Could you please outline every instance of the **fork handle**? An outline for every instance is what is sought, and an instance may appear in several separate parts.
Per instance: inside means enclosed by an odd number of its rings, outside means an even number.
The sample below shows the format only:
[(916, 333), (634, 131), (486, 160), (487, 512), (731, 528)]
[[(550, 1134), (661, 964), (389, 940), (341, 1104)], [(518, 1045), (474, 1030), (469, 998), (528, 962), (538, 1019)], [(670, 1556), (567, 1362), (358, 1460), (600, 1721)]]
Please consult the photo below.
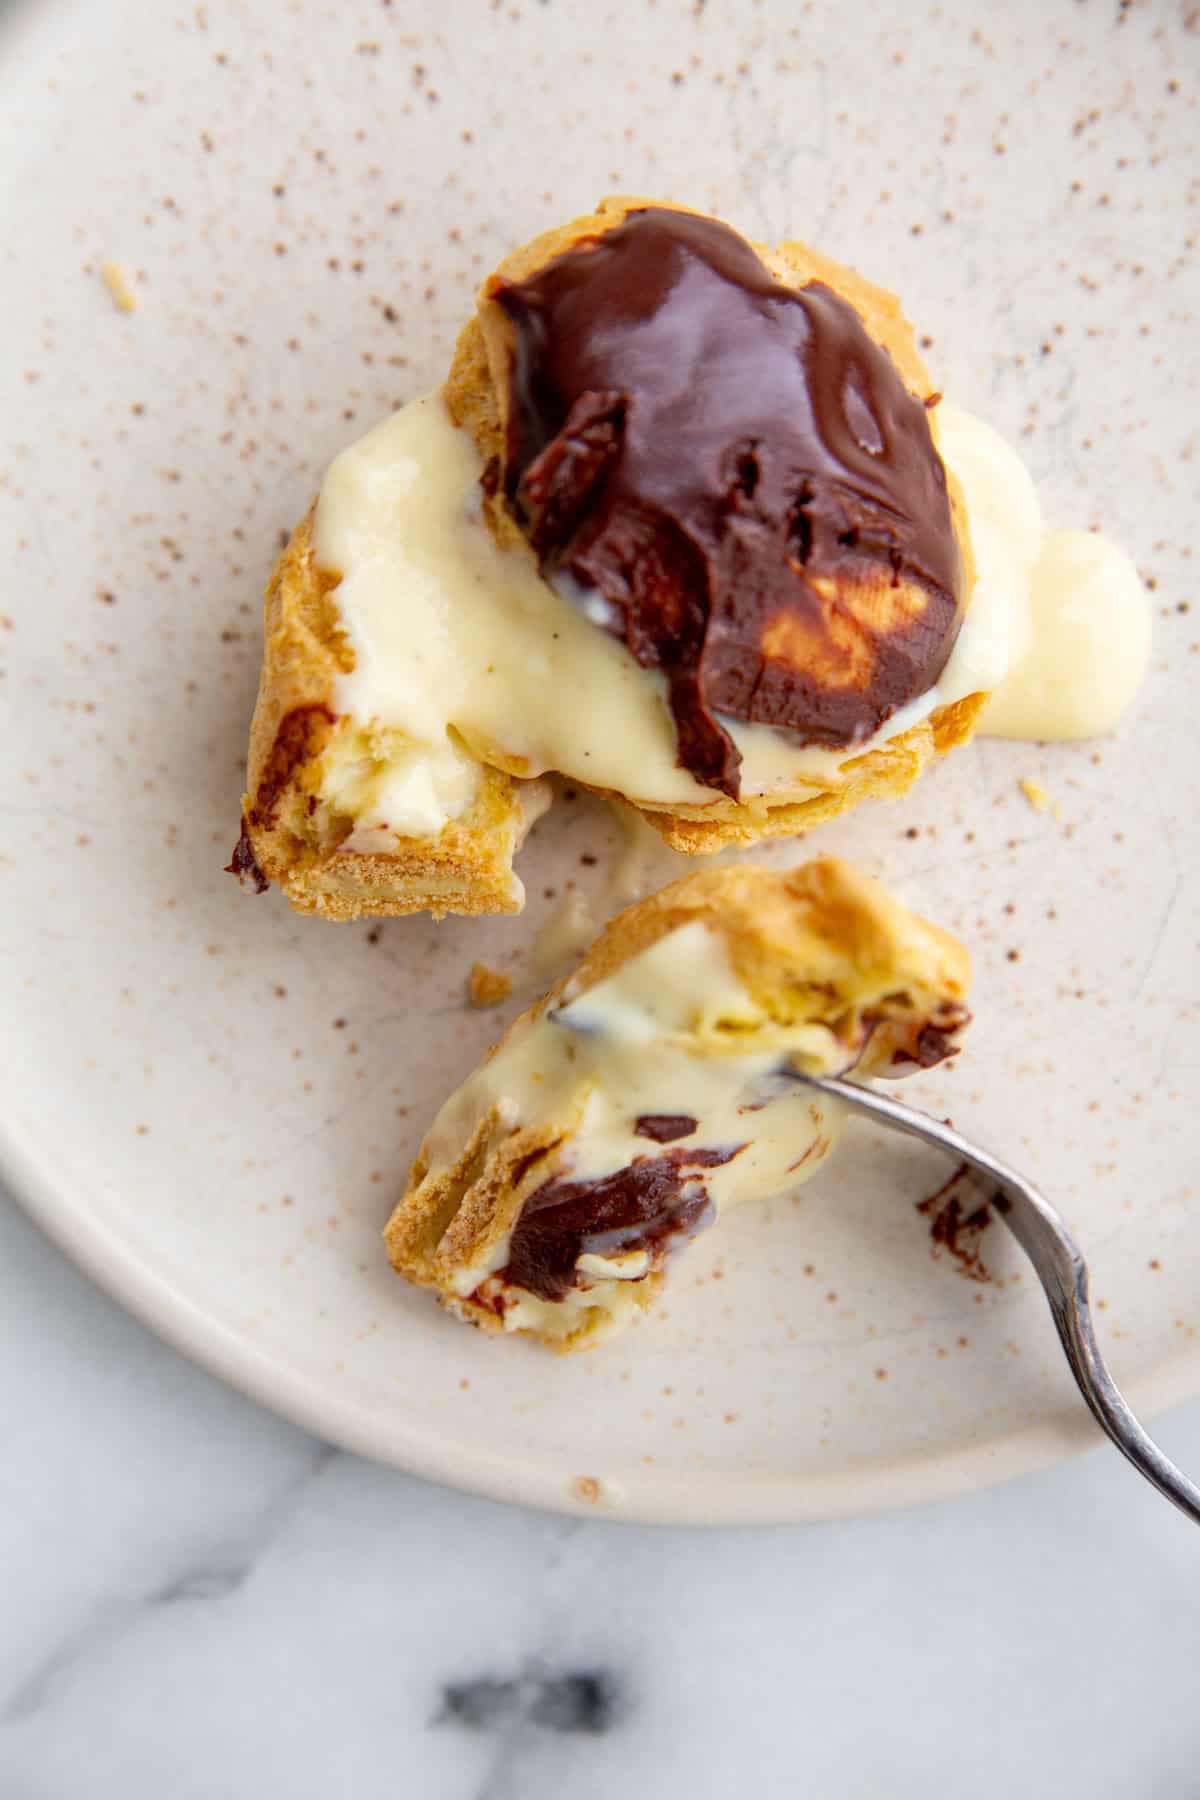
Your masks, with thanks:
[(1139, 1423), (1113, 1378), (1098, 1345), (1090, 1302), (1088, 1266), (1081, 1250), (1058, 1211), (1028, 1180), (998, 1158), (965, 1139), (951, 1127), (874, 1089), (841, 1078), (808, 1076), (797, 1071), (797, 1078), (857, 1112), (931, 1144), (972, 1169), (992, 1188), (992, 1204), (1028, 1257), (1045, 1292), (1055, 1326), (1077, 1386), (1096, 1422), (1124, 1456), (1160, 1493), (1195, 1523), (1200, 1524), (1200, 1489), (1170, 1461)]
[(1054, 1324), (1080, 1392), (1097, 1423), (1127, 1460), (1167, 1499), (1194, 1522), (1200, 1524), (1200, 1489), (1161, 1450), (1136, 1418), (1112, 1376), (1097, 1342), (1091, 1306), (1087, 1263), (1063, 1223), (1053, 1243), (1031, 1247), (1018, 1225), (1018, 1216), (1001, 1191), (993, 1202), (1035, 1267), (1045, 1291)]

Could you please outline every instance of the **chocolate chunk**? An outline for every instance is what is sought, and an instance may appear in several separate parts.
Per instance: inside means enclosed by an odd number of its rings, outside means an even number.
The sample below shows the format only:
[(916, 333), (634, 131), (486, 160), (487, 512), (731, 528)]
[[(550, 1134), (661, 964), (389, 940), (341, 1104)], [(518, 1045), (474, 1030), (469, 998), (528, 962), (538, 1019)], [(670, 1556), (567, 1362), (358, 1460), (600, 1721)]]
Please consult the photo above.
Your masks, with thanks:
[(929, 690), (950, 654), (961, 619), (961, 566), (944, 473), (925, 410), (849, 303), (818, 281), (794, 290), (775, 280), (747, 242), (719, 221), (649, 207), (555, 259), (522, 283), (493, 282), (491, 291), (515, 329), (502, 484), (548, 578), (560, 575), (607, 600), (608, 625), (639, 663), (666, 676), (681, 762), (704, 784), (737, 798), (741, 757), (722, 718), (773, 724), (801, 743), (845, 750), (873, 735), (896, 710)]
[(893, 1065), (928, 1069), (959, 1053), (959, 1046), (955, 1040), (970, 1021), (970, 1012), (964, 1007), (951, 1004), (943, 1007), (936, 1018), (922, 1024), (908, 1043), (894, 1051), (891, 1061)]
[(968, 1164), (960, 1163), (942, 1186), (917, 1205), (917, 1211), (927, 1217), (935, 1258), (943, 1248), (954, 1258), (963, 1274), (978, 1282), (989, 1282), (992, 1278), (983, 1260), (981, 1246), (984, 1234), (991, 1221), (994, 1209), (998, 1211), (1000, 1196), (982, 1196), (976, 1185), (976, 1177)]
[(252, 888), (257, 893), (266, 892), (270, 884), (258, 863), (249, 836), (247, 824), (243, 818), (240, 836), (235, 847), (229, 864), (225, 866), (225, 871), (237, 876), (243, 887)]
[(637, 1117), (634, 1129), (635, 1134), (662, 1143), (668, 1143), (693, 1135), (698, 1129), (698, 1120), (690, 1115), (648, 1114)]
[(696, 1170), (728, 1163), (745, 1145), (729, 1149), (676, 1149), (658, 1157), (640, 1157), (616, 1173), (591, 1181), (549, 1180), (527, 1198), (510, 1239), (508, 1264), (500, 1272), (501, 1280), (551, 1301), (561, 1300), (579, 1280), (575, 1264), (583, 1253), (611, 1256), (641, 1249), (662, 1252), (673, 1238), (690, 1236), (712, 1218), (712, 1205)]

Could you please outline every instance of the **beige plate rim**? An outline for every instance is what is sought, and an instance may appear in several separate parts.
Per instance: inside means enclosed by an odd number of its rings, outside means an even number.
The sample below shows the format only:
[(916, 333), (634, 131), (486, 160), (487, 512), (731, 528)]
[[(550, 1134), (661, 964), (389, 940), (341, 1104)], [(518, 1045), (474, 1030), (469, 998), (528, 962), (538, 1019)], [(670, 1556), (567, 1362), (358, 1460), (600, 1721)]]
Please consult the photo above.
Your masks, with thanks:
[[(811, 1523), (949, 1499), (1037, 1470), (1104, 1443), (1081, 1402), (1071, 1423), (1046, 1419), (957, 1451), (896, 1461), (871, 1485), (844, 1471), (824, 1479), (709, 1475), (704, 1481), (632, 1469), (599, 1502), (564, 1489), (560, 1459), (500, 1455), (417, 1429), (402, 1415), (382, 1415), (328, 1392), (205, 1312), (48, 1179), (11, 1122), (0, 1124), (0, 1180), (47, 1237), (98, 1286), (161, 1339), (209, 1373), (273, 1412), (347, 1451), (417, 1476), (498, 1501), (559, 1513), (612, 1517), (629, 1523), (701, 1526), (775, 1525)], [(1126, 1384), (1126, 1397), (1145, 1420), (1200, 1394), (1200, 1347), (1176, 1353)]]

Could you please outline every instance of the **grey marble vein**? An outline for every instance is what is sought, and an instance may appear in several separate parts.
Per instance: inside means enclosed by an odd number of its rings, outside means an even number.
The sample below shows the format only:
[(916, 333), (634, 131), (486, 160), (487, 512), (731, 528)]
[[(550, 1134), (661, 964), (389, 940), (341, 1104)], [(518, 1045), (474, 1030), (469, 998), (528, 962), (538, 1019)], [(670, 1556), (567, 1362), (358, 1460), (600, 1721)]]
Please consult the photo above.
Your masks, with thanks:
[(554, 1672), (533, 1667), (510, 1679), (481, 1678), (448, 1683), (443, 1687), (441, 1708), (434, 1722), (458, 1725), (472, 1730), (493, 1731), (530, 1725), (556, 1732), (601, 1735), (611, 1728), (619, 1712), (620, 1683), (606, 1668)]
[(619, 1723), (623, 1710), (622, 1682), (609, 1669), (555, 1670), (533, 1666), (514, 1679), (482, 1679), (448, 1684), (443, 1690), (442, 1710), (435, 1721), (495, 1735), (495, 1753), (472, 1800), (517, 1800), (526, 1787), (530, 1757), (540, 1749), (536, 1733), (549, 1733), (565, 1738), (603, 1739)]
[(521, 1795), (530, 1776), (530, 1763), (540, 1761), (553, 1740), (601, 1740), (622, 1724), (632, 1711), (628, 1680), (616, 1665), (572, 1659), (567, 1652), (573, 1605), (582, 1589), (572, 1564), (595, 1553), (595, 1540), (586, 1520), (567, 1519), (550, 1528), (551, 1543), (529, 1604), (536, 1610), (535, 1648), (514, 1671), (466, 1675), (443, 1681), (432, 1721), (434, 1728), (468, 1733), (491, 1740), (493, 1752), (471, 1800), (512, 1800)]
[(340, 1452), (333, 1446), (314, 1441), (304, 1467), (286, 1481), (242, 1532), (227, 1542), (214, 1544), (205, 1556), (190, 1560), (156, 1587), (140, 1593), (100, 1601), (92, 1615), (54, 1646), (0, 1703), (0, 1727), (29, 1720), (54, 1700), (66, 1682), (78, 1676), (95, 1659), (105, 1654), (157, 1609), (216, 1602), (237, 1592), (248, 1581), (300, 1500)]

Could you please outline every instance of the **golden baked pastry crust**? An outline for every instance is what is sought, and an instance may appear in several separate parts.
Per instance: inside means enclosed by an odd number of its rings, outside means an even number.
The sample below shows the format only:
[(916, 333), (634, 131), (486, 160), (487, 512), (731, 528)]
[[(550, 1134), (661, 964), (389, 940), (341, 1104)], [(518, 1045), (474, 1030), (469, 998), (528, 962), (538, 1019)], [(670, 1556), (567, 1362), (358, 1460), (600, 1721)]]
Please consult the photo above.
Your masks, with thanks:
[(263, 663), (251, 732), (242, 829), (263, 878), (279, 883), (294, 908), (335, 920), (419, 912), (473, 914), (518, 912), (523, 904), (522, 890), (512, 874), (512, 859), (529, 821), (532, 784), (516, 782), (506, 773), (485, 767), (480, 792), (468, 812), (432, 839), (397, 839), (391, 852), (349, 852), (340, 847), (354, 826), (320, 802), (322, 758), (339, 726), (332, 699), (338, 674), (353, 666), (353, 656), (340, 633), (334, 593), (338, 577), (318, 569), (311, 548), (311, 513), (297, 527), (277, 563), (265, 595)]
[(837, 787), (814, 788), (787, 795), (756, 797), (737, 803), (723, 799), (711, 808), (637, 809), (673, 849), (688, 854), (714, 853), (734, 844), (748, 845), (771, 837), (801, 835), (867, 799), (897, 798), (906, 793), (930, 761), (971, 738), (987, 696), (983, 691), (936, 709), (928, 717), (876, 749), (842, 763), (842, 780)]
[[(339, 630), (336, 600), (337, 572), (319, 570), (312, 555), (311, 514), (295, 529), (266, 590), (264, 658), (251, 735), (244, 813), (244, 846), (233, 866), (280, 884), (294, 908), (340, 921), (366, 914), (516, 912), (524, 902), (511, 862), (529, 821), (532, 794), (502, 766), (501, 752), (483, 762), (484, 782), (473, 808), (434, 838), (397, 840), (391, 852), (348, 852), (341, 848), (354, 826), (320, 802), (321, 758), (339, 724), (332, 701), (337, 675), (353, 661)], [(705, 854), (775, 836), (801, 834), (868, 798), (899, 797), (934, 758), (970, 738), (987, 695), (979, 692), (939, 709), (880, 747), (847, 759), (836, 783), (809, 779), (769, 796), (665, 806), (630, 801), (672, 848), (688, 854)], [(658, 202), (620, 197), (603, 201), (597, 211), (548, 232), (510, 254), (481, 290), (479, 309), (460, 334), (444, 393), (452, 416), (475, 439), (486, 465), (501, 452), (510, 325), (489, 292), (496, 280), (519, 281), (576, 243), (620, 223), (629, 211)], [(778, 278), (796, 284), (821, 279), (851, 301), (915, 394), (928, 398), (929, 378), (897, 298), (796, 240), (757, 250)], [(951, 502), (969, 597), (974, 571), (963, 497), (951, 473)], [(489, 525), (502, 544), (521, 534), (499, 492), (485, 503)]]
[[(849, 1046), (863, 1045), (854, 1065), (859, 1073), (880, 1076), (931, 1058), (920, 1046), (929, 1029), (947, 1039), (965, 1023), (971, 972), (967, 951), (952, 935), (900, 906), (880, 883), (838, 859), (820, 859), (783, 873), (749, 865), (697, 871), (628, 909), (612, 920), (575, 968), (512, 1025), (484, 1059), (490, 1062), (514, 1036), (565, 999), (587, 992), (668, 933), (699, 920), (722, 933), (734, 971), (761, 1011), (764, 1030), (807, 1023), (829, 1024)], [(570, 1135), (572, 1120), (535, 1120), (514, 1125), (494, 1107), (479, 1123), (453, 1163), (432, 1176), (427, 1140), (413, 1163), (406, 1190), (384, 1232), (393, 1267), (414, 1283), (431, 1288), (454, 1314), (486, 1329), (505, 1330), (502, 1311), (456, 1293), (455, 1274), (479, 1266), (511, 1233), (527, 1197), (546, 1181), (551, 1157)], [(558, 1351), (589, 1347), (611, 1330), (611, 1318), (600, 1305), (585, 1310), (569, 1335), (529, 1332)], [(646, 1309), (661, 1287), (661, 1270), (621, 1285), (629, 1303)]]

